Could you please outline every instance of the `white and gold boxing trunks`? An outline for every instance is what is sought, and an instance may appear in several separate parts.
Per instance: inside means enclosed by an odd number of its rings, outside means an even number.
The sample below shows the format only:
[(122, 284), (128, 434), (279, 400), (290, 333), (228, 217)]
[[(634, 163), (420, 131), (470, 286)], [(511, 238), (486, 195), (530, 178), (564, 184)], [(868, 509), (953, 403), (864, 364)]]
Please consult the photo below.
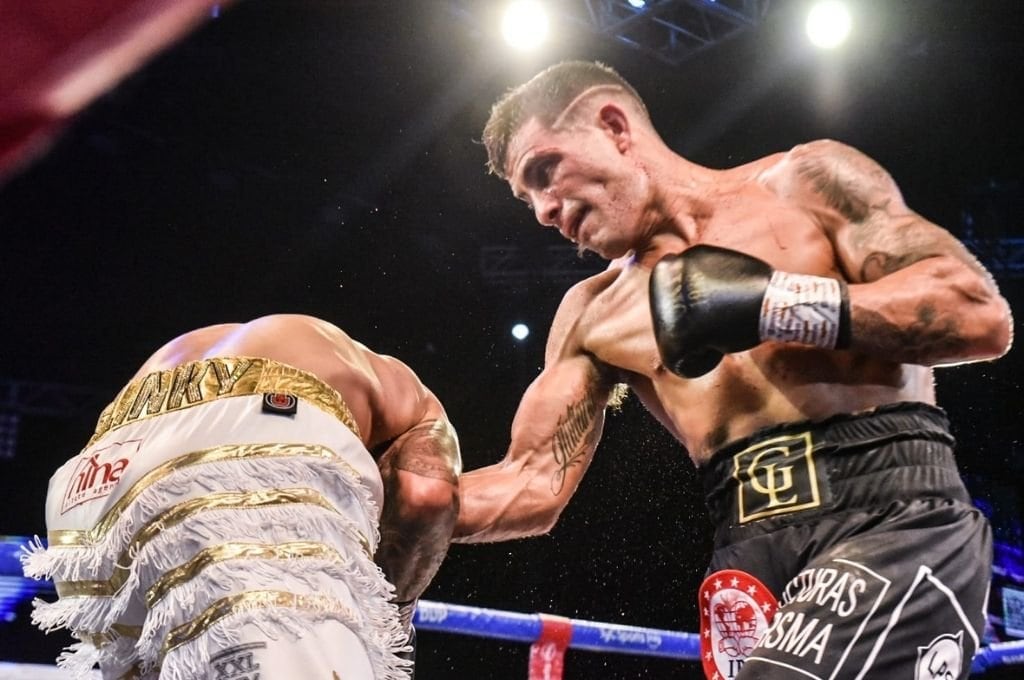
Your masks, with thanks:
[(59, 598), (53, 603), (36, 600), (33, 621), (45, 630), (66, 627), (79, 639), (59, 660), (59, 665), (82, 673), (98, 662), (105, 678), (158, 678), (162, 680), (249, 677), (399, 680), (408, 677), (407, 662), (394, 655), (406, 645), (395, 606), (389, 603), (393, 590), (371, 558), (379, 542), (378, 523), (384, 488), (375, 462), (360, 440), (356, 423), (340, 394), (308, 372), (260, 358), (212, 358), (145, 375), (126, 386), (101, 415), (96, 432), (84, 450), (51, 477), (46, 506), (48, 547), (38, 540), (22, 556), (26, 576), (54, 579)]

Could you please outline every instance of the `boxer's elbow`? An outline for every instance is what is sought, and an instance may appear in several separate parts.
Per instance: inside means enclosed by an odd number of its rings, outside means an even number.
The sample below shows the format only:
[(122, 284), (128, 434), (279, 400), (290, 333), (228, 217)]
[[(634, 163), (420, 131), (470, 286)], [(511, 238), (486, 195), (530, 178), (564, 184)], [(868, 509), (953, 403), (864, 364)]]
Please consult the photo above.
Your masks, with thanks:
[(530, 536), (538, 536), (545, 535), (551, 532), (557, 524), (565, 505), (558, 503), (552, 503), (548, 502), (537, 508), (534, 513), (532, 518)]
[(561, 513), (562, 507), (553, 507), (548, 503), (539, 503), (521, 500), (513, 504), (495, 521), (490, 530), (491, 540), (509, 540), (541, 536), (550, 533), (556, 525)]
[(965, 322), (961, 325), (962, 339), (968, 349), (971, 359), (979, 360), (999, 358), (1010, 349), (1013, 339), (1013, 323), (1011, 310), (1007, 301), (1000, 293), (995, 283), (991, 278), (975, 272), (964, 272), (955, 286), (960, 300), (964, 305), (962, 317)]
[(462, 543), (493, 542), (540, 536), (549, 533), (557, 523), (564, 506), (549, 490), (545, 493), (520, 478), (513, 484), (500, 484), (495, 480), (489, 485), (475, 485), (475, 478), (461, 488), (461, 503), (453, 540)]
[(1006, 354), (1012, 346), (1013, 338), (1013, 323), (1012, 316), (1009, 306), (1000, 296), (998, 300), (988, 305), (983, 315), (983, 325), (974, 342), (976, 351), (985, 359), (993, 359), (998, 358)]
[(987, 350), (992, 358), (1000, 357), (1007, 353), (1013, 344), (1013, 322), (1012, 313), (1008, 302), (997, 291), (987, 306), (988, 329), (987, 338)]
[[(994, 359), (1006, 354), (1012, 342), (1012, 319), (1009, 305), (990, 276), (979, 266), (955, 257), (937, 256), (925, 259), (906, 270), (913, 273), (898, 290), (889, 290), (890, 296), (882, 310), (888, 309), (905, 342), (901, 349), (908, 353), (905, 362), (936, 366)], [(910, 310), (910, 316), (903, 316), (899, 309)], [(907, 307), (902, 306), (902, 301), (910, 301)]]

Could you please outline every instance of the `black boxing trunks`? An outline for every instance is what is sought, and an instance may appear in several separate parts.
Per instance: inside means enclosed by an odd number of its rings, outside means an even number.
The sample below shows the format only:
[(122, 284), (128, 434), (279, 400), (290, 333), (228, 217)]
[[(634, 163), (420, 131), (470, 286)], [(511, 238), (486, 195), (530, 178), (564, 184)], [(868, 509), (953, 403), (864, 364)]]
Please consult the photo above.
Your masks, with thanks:
[(805, 678), (812, 680), (953, 680), (967, 677), (983, 631), (992, 559), (991, 531), (985, 516), (972, 505), (953, 458), (953, 442), (943, 410), (925, 404), (905, 403), (878, 408), (867, 413), (771, 427), (723, 447), (701, 470), (710, 514), (716, 526), (713, 557), (699, 594), (703, 666), (709, 680), (766, 680)]

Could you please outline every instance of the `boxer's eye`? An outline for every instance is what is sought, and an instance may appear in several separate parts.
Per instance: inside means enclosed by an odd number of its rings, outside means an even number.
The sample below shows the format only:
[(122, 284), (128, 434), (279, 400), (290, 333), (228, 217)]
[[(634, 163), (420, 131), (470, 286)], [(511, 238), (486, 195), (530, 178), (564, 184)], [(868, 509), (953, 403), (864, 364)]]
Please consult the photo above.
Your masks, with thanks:
[(554, 170), (558, 160), (557, 156), (543, 156), (536, 159), (529, 164), (526, 175), (530, 185), (540, 189), (547, 188), (551, 182)]

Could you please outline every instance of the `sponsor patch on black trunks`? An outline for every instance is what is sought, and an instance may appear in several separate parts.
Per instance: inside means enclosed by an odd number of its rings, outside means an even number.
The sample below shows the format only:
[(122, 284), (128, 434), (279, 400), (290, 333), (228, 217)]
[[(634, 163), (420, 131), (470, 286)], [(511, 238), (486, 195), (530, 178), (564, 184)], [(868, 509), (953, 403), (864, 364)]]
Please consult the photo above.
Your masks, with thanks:
[(762, 583), (748, 573), (738, 570), (722, 570), (708, 576), (699, 589), (699, 596), (702, 664), (708, 680), (727, 680), (736, 676), (746, 659), (768, 628), (777, 608), (776, 598)]
[(806, 568), (788, 583), (782, 594), (780, 607), (771, 625), (758, 644), (758, 648), (750, 662), (758, 661), (791, 668), (800, 668), (804, 677), (820, 680), (839, 676), (843, 667), (848, 664), (863, 664), (865, 660), (851, 651), (862, 641), (863, 633), (872, 617), (888, 618), (891, 612), (878, 609), (891, 584), (889, 580), (861, 564), (843, 559), (835, 559), (824, 565)]

